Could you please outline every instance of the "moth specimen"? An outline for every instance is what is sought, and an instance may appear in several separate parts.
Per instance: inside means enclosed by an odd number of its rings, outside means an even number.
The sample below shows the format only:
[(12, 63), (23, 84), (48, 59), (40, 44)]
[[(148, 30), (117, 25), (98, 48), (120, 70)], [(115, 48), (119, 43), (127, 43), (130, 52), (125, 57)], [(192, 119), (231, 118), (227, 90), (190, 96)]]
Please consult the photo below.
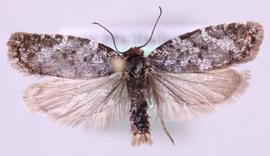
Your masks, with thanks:
[(44, 82), (36, 83), (28, 87), (23, 93), (23, 98), (30, 112), (41, 112), (63, 124), (74, 126), (84, 122), (95, 127), (106, 127), (113, 123), (129, 118), (131, 123), (132, 145), (152, 144), (149, 119), (149, 104), (153, 105), (159, 119), (167, 135), (173, 143), (172, 138), (165, 127), (164, 120), (179, 121), (193, 118), (203, 113), (211, 112), (218, 106), (222, 105), (237, 95), (243, 92), (246, 87), (249, 76), (248, 72), (239, 72), (231, 68), (233, 65), (249, 62), (255, 58), (263, 39), (263, 28), (260, 24), (253, 22), (248, 22), (244, 24), (237, 23), (223, 24), (215, 26), (210, 26), (181, 35), (164, 43), (151, 52), (148, 57), (144, 57), (144, 52), (141, 48), (147, 45), (151, 38), (162, 12), (160, 7), (160, 14), (152, 31), (151, 37), (144, 45), (131, 48), (124, 52), (118, 51), (112, 34), (105, 27), (95, 22), (110, 33), (114, 42), (115, 50), (103, 44), (95, 42), (89, 39), (71, 36), (24, 33), (20, 32), (13, 33), (8, 42), (8, 56), (14, 66), (19, 70), (29, 74), (50, 77)]

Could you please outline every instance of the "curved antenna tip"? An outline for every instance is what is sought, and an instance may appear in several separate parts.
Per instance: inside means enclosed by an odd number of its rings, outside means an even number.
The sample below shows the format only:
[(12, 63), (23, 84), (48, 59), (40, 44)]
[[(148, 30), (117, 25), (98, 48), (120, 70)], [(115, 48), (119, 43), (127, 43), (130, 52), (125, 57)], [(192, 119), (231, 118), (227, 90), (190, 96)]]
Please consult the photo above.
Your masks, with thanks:
[(146, 46), (151, 40), (153, 36), (153, 34), (157, 25), (158, 22), (162, 14), (162, 9), (160, 5), (159, 8), (160, 12), (158, 17), (155, 23), (150, 36), (148, 40), (147, 40), (145, 44), (142, 45), (137, 47), (137, 48), (141, 48)]
[(159, 6), (160, 13), (162, 14), (162, 8), (163, 7)]

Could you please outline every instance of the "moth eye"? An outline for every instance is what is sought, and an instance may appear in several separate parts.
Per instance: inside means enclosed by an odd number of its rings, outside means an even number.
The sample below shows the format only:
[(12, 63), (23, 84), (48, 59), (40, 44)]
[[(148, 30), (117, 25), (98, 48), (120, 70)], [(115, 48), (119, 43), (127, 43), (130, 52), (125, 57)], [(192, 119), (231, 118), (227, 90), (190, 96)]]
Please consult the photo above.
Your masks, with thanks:
[(119, 58), (113, 58), (112, 61), (112, 65), (113, 71), (118, 72), (123, 72), (125, 69), (127, 65), (127, 63), (124, 59), (117, 57)]

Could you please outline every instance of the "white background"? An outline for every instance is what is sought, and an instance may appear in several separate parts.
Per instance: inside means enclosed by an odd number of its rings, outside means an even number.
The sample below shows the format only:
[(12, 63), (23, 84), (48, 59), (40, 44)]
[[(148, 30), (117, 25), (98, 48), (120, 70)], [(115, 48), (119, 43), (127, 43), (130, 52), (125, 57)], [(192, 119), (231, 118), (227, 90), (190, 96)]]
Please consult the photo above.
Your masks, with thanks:
[[(213, 0), (183, 0), (179, 1), (167, 0), (112, 0), (108, 1), (102, 0), (91, 1), (83, 0), (70, 1), (66, 0), (46, 0), (42, 1), (34, 0), (9, 0), (0, 2), (0, 74), (0, 94), (1, 98), (0, 107), (0, 156), (7, 156), (38, 156), (105, 155), (132, 155), (136, 156), (149, 155), (174, 155), (191, 156), (195, 155), (206, 156), (270, 156), (270, 93), (270, 87), (269, 83), (270, 77), (269, 69), (270, 61), (269, 35), (270, 23), (269, 13), (270, 13), (268, 0), (225, 0), (221, 1)], [(11, 67), (7, 59), (7, 50), (6, 43), (11, 33), (17, 31), (48, 33), (57, 33), (64, 27), (69, 26), (73, 27), (89, 25), (89, 29), (101, 32), (100, 28), (90, 24), (94, 20), (110, 26), (111, 30), (118, 25), (143, 25), (152, 28), (153, 20), (157, 17), (159, 5), (163, 7), (163, 15), (159, 25), (161, 27), (168, 24), (181, 27), (191, 25), (208, 25), (235, 21), (240, 22), (251, 20), (259, 21), (265, 28), (265, 38), (258, 56), (253, 62), (240, 66), (246, 69), (251, 69), (252, 75), (249, 87), (243, 96), (233, 104), (209, 115), (202, 116), (201, 118), (183, 123), (169, 123), (168, 126), (177, 144), (172, 146), (161, 129), (158, 122), (151, 120), (154, 144), (150, 146), (131, 147), (130, 143), (131, 135), (129, 131), (129, 123), (125, 123), (112, 129), (87, 132), (83, 127), (73, 128), (58, 125), (39, 114), (32, 114), (27, 111), (21, 99), (21, 93), (25, 87), (35, 81), (34, 77), (28, 77), (18, 72)], [(150, 33), (143, 30), (142, 33)]]

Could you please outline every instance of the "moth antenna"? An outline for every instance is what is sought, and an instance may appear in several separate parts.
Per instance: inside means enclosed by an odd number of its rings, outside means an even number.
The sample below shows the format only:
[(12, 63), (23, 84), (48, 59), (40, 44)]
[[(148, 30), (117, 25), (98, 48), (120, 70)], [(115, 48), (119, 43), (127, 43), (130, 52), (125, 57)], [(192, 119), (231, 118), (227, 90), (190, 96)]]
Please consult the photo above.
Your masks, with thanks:
[(120, 51), (119, 51), (116, 45), (116, 44), (114, 36), (111, 31), (110, 31), (105, 27), (99, 23), (97, 22), (93, 22), (93, 24), (95, 24), (101, 27), (107, 31), (110, 35), (112, 38), (115, 49), (118, 53), (124, 53)]
[(159, 10), (160, 12), (158, 17), (152, 30), (150, 37), (146, 42), (146, 43), (136, 48), (141, 48), (146, 46), (151, 40), (153, 35), (158, 22), (162, 14), (162, 9), (159, 5)]

